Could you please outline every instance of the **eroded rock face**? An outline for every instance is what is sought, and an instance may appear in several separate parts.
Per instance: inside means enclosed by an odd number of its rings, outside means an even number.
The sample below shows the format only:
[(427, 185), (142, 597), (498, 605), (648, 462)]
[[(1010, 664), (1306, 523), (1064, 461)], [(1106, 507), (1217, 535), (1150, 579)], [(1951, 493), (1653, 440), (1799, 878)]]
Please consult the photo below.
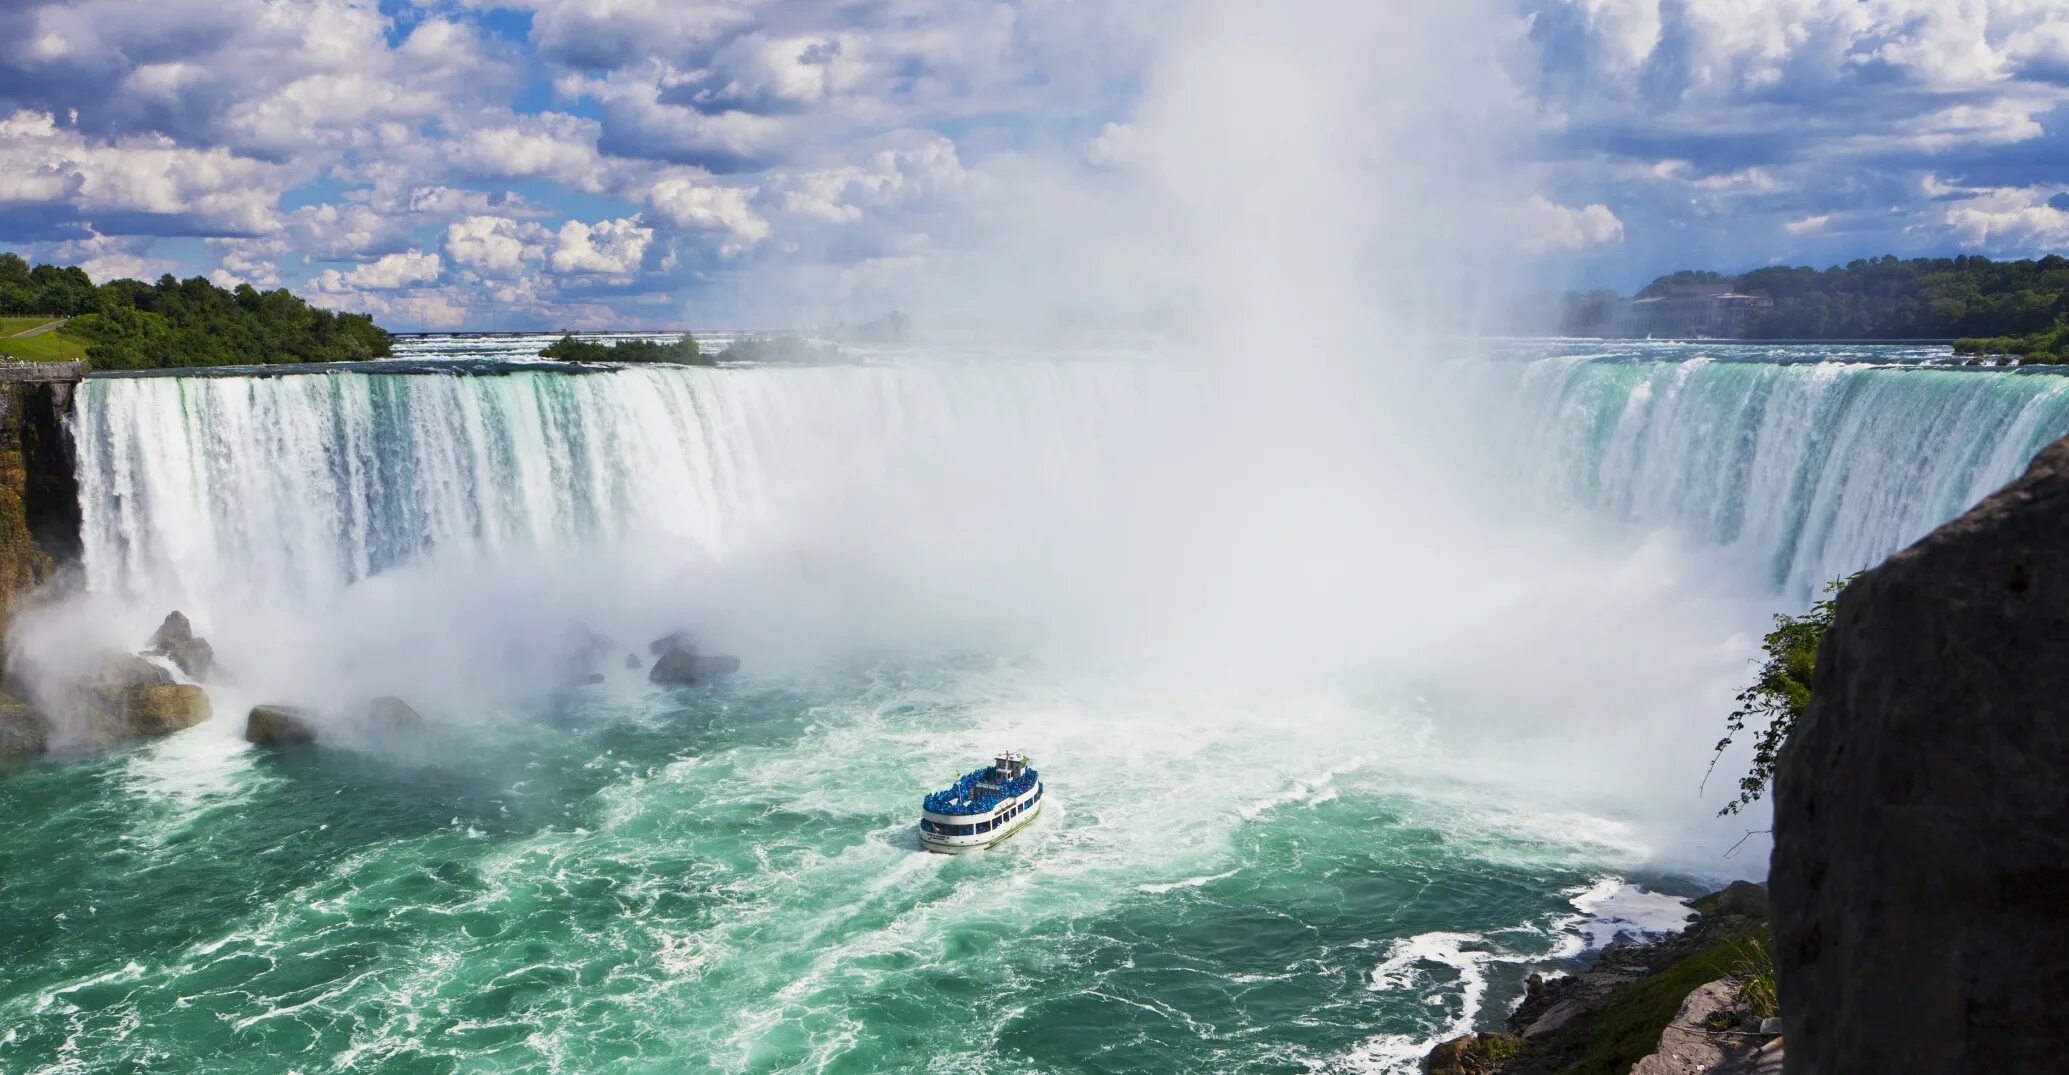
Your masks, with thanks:
[(195, 635), (190, 622), (181, 612), (175, 610), (169, 614), (149, 640), (144, 653), (166, 656), (191, 679), (207, 679), (214, 668), (214, 656), (212, 648), (206, 640)]
[(285, 705), (260, 705), (252, 708), (248, 714), (245, 735), (247, 741), (257, 744), (283, 745), (313, 742), (317, 737), (317, 730), (310, 711), (298, 707)]
[(119, 695), (119, 709), (128, 728), (135, 735), (150, 736), (167, 735), (210, 719), (212, 708), (202, 687), (189, 684), (133, 686), (122, 690)]
[(650, 642), (649, 651), (656, 655), (648, 675), (649, 682), (666, 685), (699, 685), (716, 681), (736, 672), (741, 664), (737, 658), (728, 656), (704, 656), (699, 653), (693, 636), (686, 632), (675, 632)]
[(40, 754), (47, 748), (49, 730), (43, 719), (27, 703), (0, 693), (0, 759)]
[(1427, 1056), (1425, 1062), (1428, 1075), (1494, 1075), (1501, 1070), (1503, 1062), (1515, 1053), (1521, 1044), (1521, 1039), (1509, 1034), (1483, 1032), (1476, 1035), (1466, 1035), (1439, 1044)]
[(2069, 1049), (2069, 856), (2069, 440), (2045, 450), (2018, 481), (1851, 584), (1841, 596), (1815, 672), (1812, 704), (1782, 753), (1777, 777), (1771, 886), (1776, 955), (1789, 1073), (1934, 1073), (2061, 1070)]
[(172, 674), (161, 666), (134, 654), (118, 654), (107, 657), (71, 696), (86, 724), (86, 746), (106, 746), (139, 736), (159, 736), (178, 731), (209, 719), (212, 711), (206, 693), (199, 686), (176, 683)]
[(655, 660), (649, 672), (649, 682), (671, 685), (696, 685), (712, 682), (730, 675), (738, 670), (740, 663), (738, 659), (730, 656), (704, 656), (679, 650), (664, 654)]

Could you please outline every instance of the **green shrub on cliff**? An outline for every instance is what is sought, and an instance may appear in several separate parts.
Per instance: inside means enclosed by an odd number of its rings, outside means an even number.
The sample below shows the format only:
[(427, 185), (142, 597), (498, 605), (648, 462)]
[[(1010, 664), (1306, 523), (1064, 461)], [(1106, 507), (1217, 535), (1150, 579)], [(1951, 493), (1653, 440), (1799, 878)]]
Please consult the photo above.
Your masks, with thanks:
[(261, 292), (247, 284), (228, 291), (199, 276), (181, 280), (167, 274), (151, 284), (124, 278), (95, 286), (82, 270), (44, 265), (31, 268), (15, 254), (0, 254), (0, 314), (38, 314), (73, 317), (63, 334), (86, 344), (85, 355), (100, 370), (364, 360), (386, 356), (392, 352), (392, 339), (367, 316), (314, 308), (284, 288)]
[(1837, 595), (1857, 574), (1826, 584), (1825, 597), (1800, 616), (1777, 614), (1774, 629), (1762, 639), (1765, 659), (1753, 684), (1736, 696), (1738, 707), (1728, 718), (1726, 734), (1714, 748), (1720, 756), (1751, 723), (1755, 724), (1753, 767), (1739, 781), (1739, 796), (1720, 810), (1720, 816), (1737, 813), (1759, 799), (1772, 780), (1779, 751), (1809, 705), (1811, 685), (1820, 644), (1832, 622)]
[(711, 365), (711, 360), (702, 355), (698, 344), (692, 335), (685, 333), (674, 344), (636, 339), (615, 341), (608, 343), (578, 339), (572, 335), (565, 335), (539, 352), (540, 356), (572, 362), (653, 362), (698, 365)]

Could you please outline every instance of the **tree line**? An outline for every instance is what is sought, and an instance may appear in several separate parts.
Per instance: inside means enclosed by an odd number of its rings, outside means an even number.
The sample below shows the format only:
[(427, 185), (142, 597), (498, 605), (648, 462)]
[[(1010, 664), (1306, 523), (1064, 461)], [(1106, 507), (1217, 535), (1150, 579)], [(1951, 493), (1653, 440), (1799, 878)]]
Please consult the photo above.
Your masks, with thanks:
[[(1807, 267), (1766, 267), (1734, 275), (1699, 271), (1683, 271), (1658, 277), (1633, 298), (1725, 291), (1767, 296), (1774, 304), (1747, 317), (1740, 334), (1747, 338), (1862, 340), (2020, 337), (2054, 331), (2069, 323), (2069, 259), (2059, 255), (2013, 261), (1998, 261), (1978, 256), (1902, 259), (1888, 255), (1820, 270)], [(1561, 312), (1562, 329), (1572, 335), (1596, 335), (1620, 299), (1605, 292), (1568, 293)]]
[(0, 315), (47, 315), (72, 319), (61, 331), (85, 343), (87, 358), (98, 369), (187, 368), (226, 365), (351, 361), (383, 357), (392, 353), (392, 338), (367, 315), (335, 312), (315, 307), (285, 289), (260, 291), (245, 283), (226, 290), (199, 276), (181, 280), (167, 273), (151, 284), (123, 278), (96, 285), (80, 267), (32, 266), (14, 253), (0, 253)]
[(568, 334), (548, 345), (539, 352), (539, 356), (573, 362), (652, 362), (710, 366), (714, 361), (701, 353), (698, 343), (691, 334), (686, 333), (673, 343), (636, 339), (607, 342), (584, 340)]

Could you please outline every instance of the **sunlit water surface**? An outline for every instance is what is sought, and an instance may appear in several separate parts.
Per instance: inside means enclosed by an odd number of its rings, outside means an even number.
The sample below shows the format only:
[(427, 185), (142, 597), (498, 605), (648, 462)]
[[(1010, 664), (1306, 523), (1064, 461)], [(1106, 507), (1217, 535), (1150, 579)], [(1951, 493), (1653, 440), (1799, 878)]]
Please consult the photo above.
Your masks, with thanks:
[[(1532, 969), (1563, 966), (1616, 931), (1671, 927), (1706, 880), (1747, 869), (1721, 860), (1707, 879), (1647, 865), (1676, 859), (1622, 818), (1534, 799), (1446, 753), (1438, 714), (1380, 684), (1295, 685), (1241, 697), (951, 647), (848, 655), (802, 671), (754, 669), (722, 686), (656, 691), (634, 669), (530, 703), (425, 706), (429, 731), (378, 749), (257, 750), (240, 741), (236, 691), (222, 692), (217, 720), (160, 741), (21, 767), (0, 777), (0, 1068), (9, 1071), (1408, 1071), (1432, 1041), (1498, 1020)], [(1781, 349), (1757, 355), (1682, 345), (1528, 344), (1461, 361), (1459, 379), (1489, 408), (1491, 437), (1549, 503), (1736, 548), (1784, 596), (1887, 553), (2003, 480), (2069, 421), (2058, 378), (1894, 368), (1934, 356), (1905, 349)], [(328, 571), (352, 578), (411, 558), (411, 525), (383, 532), (380, 505), (418, 503), (447, 546), (497, 522), (488, 508), (440, 512), (450, 482), (371, 495), (340, 459), (393, 440), (352, 438), (406, 412), (355, 388), (302, 433), (261, 424), (247, 450), (207, 416), (291, 404), (287, 389), (133, 387), (101, 381), (86, 509), (105, 584), (301, 587)], [(1032, 751), (1052, 791), (1042, 818), (996, 851), (956, 858), (921, 853), (912, 834), (919, 797), (1005, 746)], [(419, 438), (450, 407), (455, 437), (483, 428), (481, 414), (553, 414), (565, 391), (529, 411), (521, 381), (410, 401)], [(339, 522), (273, 479), (303, 465), (374, 507)], [(700, 379), (680, 412), (730, 415), (748, 430), (771, 394), (734, 402)], [(411, 342), (420, 357), (520, 357), (541, 340)], [(510, 496), (508, 538), (562, 514), (548, 489)], [(126, 527), (201, 551), (180, 565), (149, 563)], [(419, 465), (482, 466), (465, 452), (418, 452)], [(282, 502), (258, 512), (224, 490), (263, 488)], [(1657, 759), (1700, 779), (1701, 756)], [(628, 408), (625, 427), (678, 420)], [(317, 520), (284, 542), (279, 519)], [(159, 465), (191, 449), (192, 467)]]

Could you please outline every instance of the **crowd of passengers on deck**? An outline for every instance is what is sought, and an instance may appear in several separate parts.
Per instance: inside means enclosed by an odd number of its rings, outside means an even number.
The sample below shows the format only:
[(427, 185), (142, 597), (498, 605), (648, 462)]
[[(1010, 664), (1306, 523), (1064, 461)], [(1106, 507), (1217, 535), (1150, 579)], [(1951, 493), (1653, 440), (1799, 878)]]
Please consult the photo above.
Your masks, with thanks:
[(1002, 791), (976, 788), (977, 783), (989, 776), (991, 770), (980, 770), (962, 777), (952, 788), (929, 794), (924, 801), (925, 809), (936, 813), (953, 814), (970, 814), (987, 812), (1006, 799), (1025, 793), (1034, 786), (1037, 779), (1035, 772), (1030, 769), (1004, 784)]
[(1033, 809), (1042, 797), (1042, 792), (1038, 790), (1029, 800), (1011, 807), (996, 818), (969, 824), (955, 825), (939, 823), (928, 819), (921, 820), (922, 831), (945, 836), (966, 836), (983, 834), (1005, 826), (1012, 819), (1022, 813)]

